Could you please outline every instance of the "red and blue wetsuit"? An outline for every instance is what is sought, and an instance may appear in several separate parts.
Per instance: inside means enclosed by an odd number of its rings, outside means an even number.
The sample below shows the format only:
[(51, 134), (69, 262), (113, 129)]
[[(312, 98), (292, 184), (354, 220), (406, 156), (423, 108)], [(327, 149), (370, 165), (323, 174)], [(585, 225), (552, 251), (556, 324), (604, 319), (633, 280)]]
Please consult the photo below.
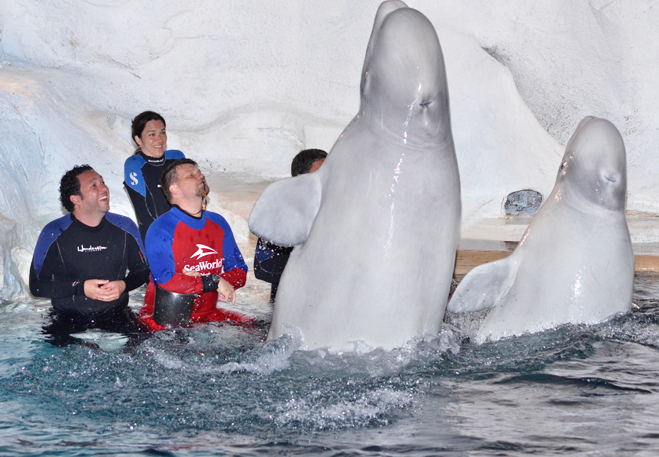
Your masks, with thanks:
[(189, 271), (197, 271), (203, 275), (218, 274), (237, 289), (245, 285), (247, 267), (237, 246), (229, 224), (221, 215), (204, 210), (200, 218), (195, 218), (175, 206), (153, 222), (147, 233), (146, 240), (146, 251), (152, 274), (145, 298), (145, 304), (140, 313), (140, 320), (154, 330), (160, 330), (164, 328), (153, 321), (152, 315), (155, 296), (155, 283), (171, 292), (201, 295), (196, 299), (190, 322), (205, 322), (230, 320), (238, 322), (250, 322), (249, 318), (239, 313), (217, 307), (218, 295), (217, 291), (204, 292), (202, 277), (183, 274)]

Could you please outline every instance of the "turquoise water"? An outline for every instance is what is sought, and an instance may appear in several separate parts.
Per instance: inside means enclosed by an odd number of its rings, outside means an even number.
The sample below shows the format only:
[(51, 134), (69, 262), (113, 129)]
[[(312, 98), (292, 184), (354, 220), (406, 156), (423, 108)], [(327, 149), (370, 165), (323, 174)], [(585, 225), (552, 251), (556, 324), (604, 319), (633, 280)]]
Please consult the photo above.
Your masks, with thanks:
[(342, 355), (297, 350), (299, 342), (289, 338), (263, 344), (264, 333), (225, 325), (205, 325), (179, 332), (162, 332), (132, 350), (124, 350), (120, 336), (100, 338), (104, 351), (79, 345), (59, 349), (44, 343), (41, 328), (48, 308), (43, 301), (3, 302), (0, 311), (0, 455), (90, 456), (95, 455), (324, 455), (328, 456), (431, 455), (655, 455), (659, 445), (659, 313), (655, 299), (659, 294), (655, 282), (644, 277), (637, 280), (636, 311), (595, 327), (568, 326), (549, 332), (476, 347), (451, 324), (434, 341), (422, 341), (392, 352), (378, 351)]

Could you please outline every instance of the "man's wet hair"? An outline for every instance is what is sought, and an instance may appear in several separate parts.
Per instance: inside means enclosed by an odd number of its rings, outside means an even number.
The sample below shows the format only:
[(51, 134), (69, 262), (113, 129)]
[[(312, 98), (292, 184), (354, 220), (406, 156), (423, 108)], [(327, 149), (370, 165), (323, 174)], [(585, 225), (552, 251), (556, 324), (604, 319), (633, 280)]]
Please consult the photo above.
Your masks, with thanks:
[[(164, 126), (166, 127), (166, 123), (164, 118), (159, 114), (155, 112), (151, 111), (146, 111), (139, 114), (133, 119), (131, 129), (131, 137), (134, 142), (136, 136), (141, 139), (141, 136), (145, 127), (147, 123), (153, 120), (162, 121)], [(135, 152), (135, 154), (139, 153), (140, 149), (139, 145)]]
[(160, 186), (168, 201), (171, 201), (172, 196), (170, 190), (169, 192), (169, 187), (173, 184), (177, 183), (178, 179), (177, 171), (176, 170), (178, 166), (188, 164), (198, 167), (198, 164), (194, 160), (187, 158), (183, 158), (174, 161), (169, 165), (167, 167), (162, 174), (160, 180)]
[(74, 208), (74, 204), (70, 201), (70, 196), (75, 195), (82, 196), (80, 190), (80, 182), (78, 176), (85, 172), (93, 169), (90, 165), (84, 164), (82, 165), (76, 166), (72, 169), (66, 172), (61, 179), (59, 188), (60, 194), (60, 200), (62, 205), (68, 212), (72, 212)]
[(293, 177), (302, 174), (310, 173), (309, 172), (314, 162), (325, 159), (329, 155), (325, 151), (318, 149), (306, 149), (298, 153), (294, 158), (291, 164), (291, 173)]

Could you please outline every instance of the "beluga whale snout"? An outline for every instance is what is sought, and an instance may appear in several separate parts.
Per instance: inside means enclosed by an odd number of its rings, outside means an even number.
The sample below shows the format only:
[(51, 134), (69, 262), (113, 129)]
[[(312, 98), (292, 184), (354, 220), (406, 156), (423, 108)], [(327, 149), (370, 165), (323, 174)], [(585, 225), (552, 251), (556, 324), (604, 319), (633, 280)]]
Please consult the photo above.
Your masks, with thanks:
[(568, 142), (557, 179), (557, 184), (565, 182), (564, 186), (573, 190), (575, 194), (596, 205), (613, 210), (619, 210), (624, 207), (626, 192), (626, 155), (623, 141), (616, 127), (609, 121), (590, 116), (583, 119)]
[(427, 18), (419, 11), (401, 6), (380, 18), (382, 14), (390, 9), (385, 1), (378, 12), (379, 24), (376, 20), (367, 52), (362, 73), (360, 114), (371, 116), (374, 123), (382, 122), (382, 128), (391, 132), (406, 144), (423, 143), (432, 138), (452, 139), (446, 78), (442, 51), (433, 26)]
[(399, 1), (385, 1), (378, 9), (367, 49), (361, 78), (359, 111), (336, 141), (323, 166), (316, 172), (280, 181), (269, 186), (255, 204), (249, 219), (250, 229), (263, 238), (282, 245), (295, 245), (278, 288), (269, 340), (287, 333), (300, 333), (306, 349), (326, 347), (338, 351), (354, 349), (356, 344), (389, 349), (400, 346), (414, 338), (437, 335), (443, 318), (452, 276), (461, 215), (460, 182), (450, 122), (449, 103), (443, 57), (435, 29), (424, 15)]
[(568, 142), (558, 173), (553, 191), (534, 218), (511, 256), (476, 268), (467, 274), (456, 290), (448, 306), (449, 312), (466, 312), (491, 308), (475, 337), (478, 342), (545, 330), (564, 324), (596, 324), (617, 314), (630, 311), (633, 293), (634, 257), (625, 211), (626, 181), (626, 153), (623, 140), (615, 125), (604, 119), (586, 117), (580, 123)]

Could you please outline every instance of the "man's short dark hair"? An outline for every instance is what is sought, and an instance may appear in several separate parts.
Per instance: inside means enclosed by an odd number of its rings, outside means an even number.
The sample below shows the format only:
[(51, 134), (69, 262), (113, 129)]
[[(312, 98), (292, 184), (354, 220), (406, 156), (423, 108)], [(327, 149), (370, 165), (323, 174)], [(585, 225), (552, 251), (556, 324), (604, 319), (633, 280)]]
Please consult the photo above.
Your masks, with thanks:
[(70, 196), (75, 195), (81, 196), (80, 187), (80, 182), (78, 176), (86, 171), (93, 170), (93, 168), (86, 164), (76, 166), (72, 169), (66, 172), (61, 179), (59, 188), (60, 194), (60, 199), (61, 203), (68, 212), (72, 212), (74, 208), (74, 204), (70, 201)]
[(167, 167), (162, 174), (160, 180), (160, 186), (168, 201), (171, 201), (172, 196), (169, 190), (170, 186), (178, 181), (178, 177), (176, 169), (178, 166), (188, 164), (198, 167), (198, 164), (194, 160), (187, 158), (181, 158), (183, 159), (178, 159), (171, 163)]
[(291, 175), (294, 177), (300, 174), (305, 174), (309, 172), (314, 162), (325, 159), (327, 156), (327, 152), (319, 149), (306, 149), (298, 153), (294, 158), (291, 164)]

